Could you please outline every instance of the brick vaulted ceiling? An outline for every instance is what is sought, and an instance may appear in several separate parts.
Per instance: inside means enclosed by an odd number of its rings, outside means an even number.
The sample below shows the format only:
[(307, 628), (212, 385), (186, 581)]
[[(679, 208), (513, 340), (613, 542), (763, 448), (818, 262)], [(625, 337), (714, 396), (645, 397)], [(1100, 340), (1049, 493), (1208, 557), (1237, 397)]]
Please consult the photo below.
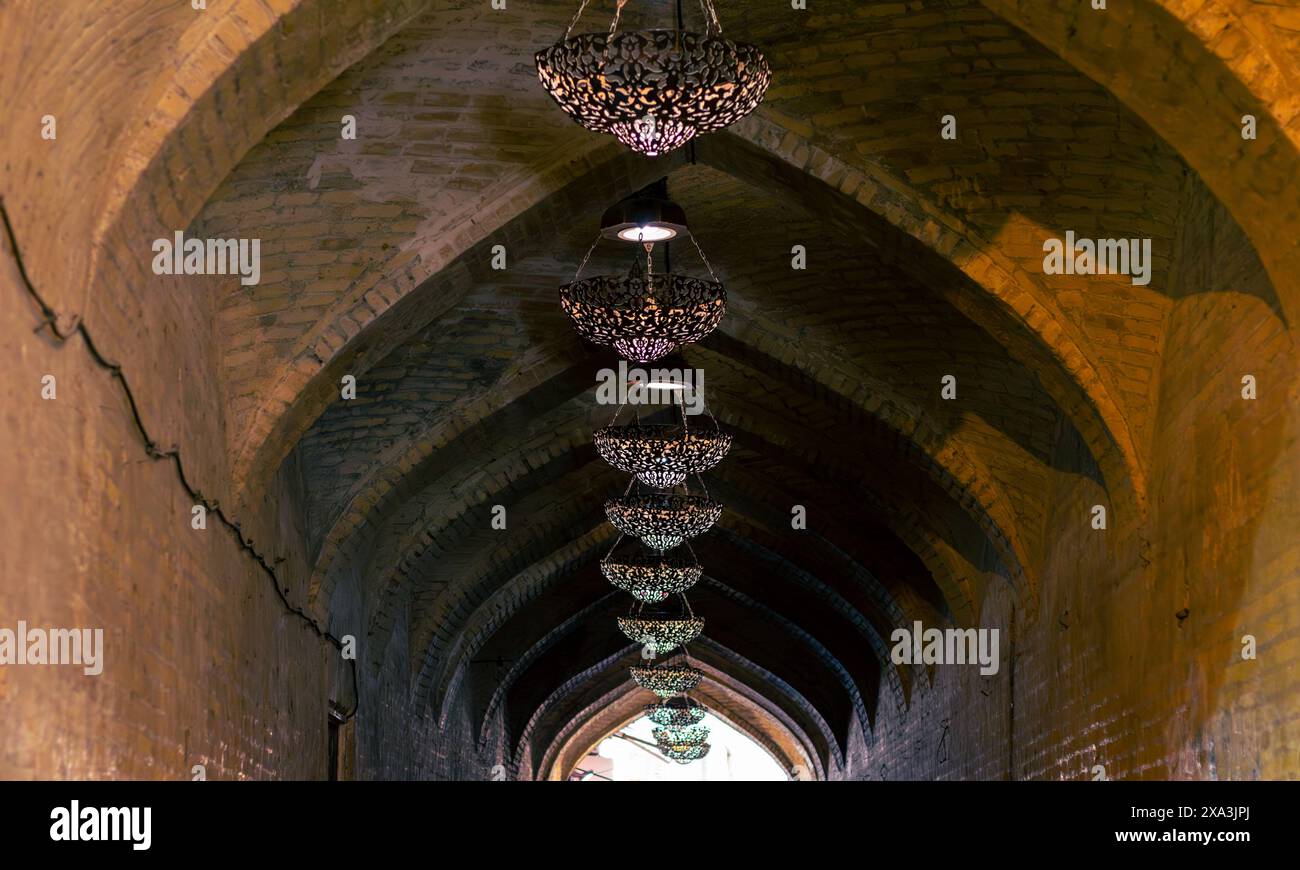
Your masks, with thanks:
[[(731, 296), (720, 330), (676, 359), (706, 372), (709, 407), (737, 444), (707, 482), (727, 511), (696, 548), (707, 575), (691, 601), (709, 623), (694, 657), (711, 674), (708, 702), (785, 763), (825, 774), (883, 705), (903, 707), (926, 670), (889, 661), (889, 632), (913, 621), (973, 626), (988, 584), (1005, 584), (1032, 607), (1050, 512), (1040, 481), (1050, 467), (1086, 478), (1123, 525), (1144, 524), (1154, 388), (1168, 297), (1161, 287), (1093, 279), (1041, 274), (1044, 233), (1152, 237), (1157, 263), (1171, 260), (1181, 193), (1203, 177), (1251, 239), (1278, 286), (1272, 307), (1293, 316), (1294, 213), (1256, 227), (1252, 189), (1209, 169), (1209, 155), (1168, 145), (1187, 119), (1156, 114), (1103, 57), (1077, 58), (1061, 32), (1082, 22), (1068, 3), (957, 0), (821, 1), (797, 16), (785, 3), (720, 4), (727, 34), (762, 45), (775, 72), (767, 102), (751, 117), (685, 151), (648, 161), (572, 124), (537, 86), (531, 54), (557, 37), (577, 6), (570, 0), (511, 3), (500, 13), (476, 2), (274, 4), (276, 21), (248, 14), (232, 30), (187, 34), (194, 93), (126, 148), (128, 169), (105, 194), (100, 234), (122, 231), (112, 217), (141, 197), (134, 175), (171, 174), (175, 202), (151, 200), (160, 219), (182, 215), (194, 235), (262, 239), (262, 278), (254, 287), (223, 281), (216, 319), (233, 503), (255, 503), (279, 474), (299, 486), (313, 608), (326, 619), (350, 589), (363, 609), (369, 651), (400, 637), (407, 647), (410, 692), (440, 720), (463, 694), (480, 733), (501, 717), (515, 762), (531, 776), (562, 775), (586, 747), (637, 713), (627, 671), (637, 655), (612, 625), (628, 603), (601, 579), (596, 563), (614, 541), (600, 504), (625, 482), (596, 456), (590, 435), (610, 414), (594, 402), (594, 373), (618, 358), (579, 341), (556, 304), (556, 285), (572, 276), (607, 205), (664, 176)], [(1267, 173), (1294, 178), (1298, 107), (1278, 103)], [(259, 52), (271, 27), (317, 55), (318, 80), (287, 80), (291, 65)], [(1284, 46), (1263, 45), (1261, 72), (1232, 83), (1265, 99), (1296, 72)], [(201, 132), (236, 112), (246, 141), (221, 150)], [(1171, 1), (1135, 3), (1132, 16), (1204, 23)], [(1240, 71), (1241, 48), (1188, 39), (1227, 72)], [(629, 23), (665, 21), (667, 2), (631, 3)], [(1153, 46), (1177, 80), (1186, 45)], [(1237, 112), (1233, 89), (1211, 96), (1207, 112)], [(939, 399), (939, 379), (958, 378), (960, 408)], [(605, 244), (590, 268), (616, 267), (623, 253)], [(958, 117), (957, 141), (938, 138), (939, 117)], [(204, 53), (235, 60), (205, 79)], [(807, 247), (808, 269), (790, 269), (792, 245)], [(492, 506), (508, 508), (508, 530), (490, 527)], [(807, 507), (808, 529), (790, 528), (792, 506)], [(490, 268), (492, 246), (506, 246), (508, 269)], [(183, 139), (196, 156), (185, 170), (173, 156)], [(357, 139), (339, 137), (341, 116), (356, 117)], [(356, 399), (338, 397), (343, 375), (356, 376)], [(1225, 16), (1251, 10), (1220, 0)]]

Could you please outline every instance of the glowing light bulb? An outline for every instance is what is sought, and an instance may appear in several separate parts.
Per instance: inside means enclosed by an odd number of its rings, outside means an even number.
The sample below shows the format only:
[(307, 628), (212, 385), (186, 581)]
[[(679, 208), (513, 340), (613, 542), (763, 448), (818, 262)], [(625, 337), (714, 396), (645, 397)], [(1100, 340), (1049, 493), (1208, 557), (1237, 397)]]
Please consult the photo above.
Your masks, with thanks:
[(630, 242), (657, 242), (675, 238), (677, 234), (675, 230), (662, 226), (648, 225), (650, 226), (634, 226), (618, 231), (618, 238)]

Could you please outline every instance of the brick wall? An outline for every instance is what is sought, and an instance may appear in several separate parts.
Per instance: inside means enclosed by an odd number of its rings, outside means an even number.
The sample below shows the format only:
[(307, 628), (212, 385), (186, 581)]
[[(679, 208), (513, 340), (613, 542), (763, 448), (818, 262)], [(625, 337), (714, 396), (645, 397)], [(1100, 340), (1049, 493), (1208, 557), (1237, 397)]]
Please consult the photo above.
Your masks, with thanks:
[[(0, 356), (8, 372), (3, 389), (5, 444), (0, 470), (7, 494), (0, 506), (0, 613), (9, 629), (21, 618), (33, 627), (104, 629), (103, 673), (88, 677), (72, 666), (9, 666), (0, 671), (0, 700), (13, 727), (0, 752), (0, 777), (124, 777), (190, 779), (193, 765), (205, 765), (208, 779), (322, 777), (326, 757), (327, 666), (335, 652), (284, 610), (268, 577), (212, 514), (204, 531), (191, 528), (192, 502), (170, 461), (149, 460), (121, 388), (108, 372), (93, 364), (82, 337), (55, 344), (21, 285), (7, 246), (0, 267)], [(125, 369), (135, 395), (150, 395), (144, 422), (160, 440), (184, 427), (178, 419), (211, 399), (212, 381), (196, 377), (177, 389), (176, 359), (160, 347), (157, 365)], [(300, 529), (291, 498), (263, 520), (276, 545), (265, 551), (288, 559), (279, 566), (293, 596), (302, 593), (302, 551), (292, 549)], [(146, 343), (167, 332), (195, 333), (192, 323), (138, 322), (125, 332), (90, 327), (101, 351), (112, 357), (129, 340)], [(212, 427), (180, 449), (188, 471), (201, 483), (205, 458), (223, 453), (218, 429)], [(54, 375), (58, 398), (41, 399), (42, 376)]]
[[(1002, 643), (1003, 667), (997, 678), (979, 677), (967, 669), (938, 667), (933, 683), (914, 693), (909, 711), (878, 723), (863, 764), (852, 771), (873, 778), (944, 778), (1091, 779), (1098, 764), (1110, 778), (1295, 778), (1300, 712), (1294, 674), (1294, 626), (1300, 623), (1300, 541), (1294, 533), (1300, 520), (1295, 347), (1279, 319), (1271, 286), (1241, 232), (1198, 181), (1183, 184), (1180, 231), (1170, 279), (1171, 312), (1159, 370), (1151, 519), (1145, 529), (1114, 515), (1106, 532), (1090, 529), (1087, 508), (1106, 499), (1096, 484), (1076, 475), (1054, 473), (1042, 596), (1035, 613), (1014, 605), (1003, 586), (990, 586), (980, 624), (1004, 629), (1013, 645)], [(1252, 373), (1262, 386), (1255, 402), (1241, 398), (1241, 376)], [(1242, 660), (1242, 636), (1257, 638), (1258, 659)]]
[[(536, 89), (522, 46), (562, 27), (561, 3), (542, 4), (507, 28), (471, 4), (355, 4), (336, 17), (311, 4), (232, 3), (203, 18), (178, 5), (108, 18), (62, 4), (38, 28), (33, 4), (1, 38), (0, 87), (19, 122), (1, 127), (4, 190), (33, 278), (68, 326), (80, 315), (103, 354), (122, 364), (150, 434), (181, 457), (188, 481), (242, 525), (190, 528), (192, 502), (170, 461), (149, 459), (120, 386), (76, 337), (56, 342), (26, 295), (9, 250), (0, 259), (0, 349), (6, 446), (0, 457), (0, 622), (105, 628), (105, 673), (38, 667), (0, 670), (0, 703), (21, 727), (0, 748), (0, 776), (190, 778), (321, 778), (330, 708), (356, 710), (345, 768), (364, 778), (551, 777), (617, 716), (600, 702), (627, 684), (591, 558), (610, 477), (592, 456), (583, 354), (553, 306), (553, 282), (588, 241), (554, 226), (587, 224), (607, 201), (667, 172), (701, 227), (728, 227), (738, 214), (769, 229), (705, 240), (735, 296), (724, 329), (685, 358), (707, 368), (737, 450), (715, 479), (731, 510), (711, 544), (719, 568), (701, 593), (726, 619), (701, 653), (739, 724), (787, 754), (825, 749), (827, 778), (1027, 778), (1146, 777), (1294, 777), (1299, 769), (1294, 627), (1300, 623), (1300, 401), (1293, 333), (1295, 208), (1267, 208), (1295, 175), (1290, 13), (1252, 0), (1135, 2), (1114, 18), (1089, 18), (1063, 1), (858, 3), (807, 17), (808, 40), (781, 39), (788, 21), (756, 6), (739, 17), (785, 71), (761, 113), (699, 147), (702, 166), (639, 163), (571, 126)], [(1002, 630), (1000, 674), (948, 667), (896, 669), (868, 652), (890, 626), (920, 616)], [(1040, 275), (1041, 237), (1065, 230), (1155, 238), (1159, 279), (1150, 286)], [(263, 286), (150, 274), (148, 240), (178, 228), (264, 238)], [(1210, 82), (1206, 116), (1233, 123), (1207, 139), (1150, 95)], [(361, 642), (357, 673), (283, 601), (245, 543), (268, 560), (290, 604)], [(1140, 37), (1154, 21), (1175, 28), (1148, 46), (1162, 61), (1126, 76), (1098, 46)], [(1245, 109), (1261, 112), (1261, 161), (1220, 159)], [(798, 542), (781, 527), (791, 494), (816, 498), (827, 520)], [(971, 370), (960, 409), (936, 402), (932, 382), (956, 359)], [(484, 531), (484, 506), (509, 501), (518, 535), (503, 545)], [(813, 271), (795, 276), (779, 262), (804, 237), (817, 239)], [(504, 238), (512, 250), (508, 280), (483, 269), (485, 247)], [(364, 376), (358, 405), (331, 404), (344, 368)], [(936, 145), (936, 115), (955, 112), (962, 138)], [(519, 623), (531, 611), (567, 629), (538, 638)], [(336, 124), (350, 110), (370, 136), (341, 141)], [(36, 139), (44, 112), (59, 116), (59, 140)], [(1110, 509), (1108, 530), (1089, 527), (1094, 503)], [(58, 399), (40, 398), (42, 375), (57, 378)], [(515, 657), (499, 676), (476, 658)], [(1257, 379), (1258, 400), (1241, 399), (1242, 376)], [(1244, 634), (1257, 639), (1258, 659), (1241, 659)]]

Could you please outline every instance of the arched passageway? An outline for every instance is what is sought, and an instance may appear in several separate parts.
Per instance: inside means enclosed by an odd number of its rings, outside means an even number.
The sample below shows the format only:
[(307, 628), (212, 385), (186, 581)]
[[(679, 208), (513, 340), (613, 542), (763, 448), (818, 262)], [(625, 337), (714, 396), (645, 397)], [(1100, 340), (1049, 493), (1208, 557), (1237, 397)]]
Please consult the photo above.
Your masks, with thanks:
[[(765, 50), (775, 75), (762, 107), (695, 146), (649, 160), (568, 121), (538, 85), (530, 56), (560, 34), (577, 4), (546, 0), (490, 11), (470, 0), (385, 3), (214, 1), (207, 10), (135, 0), (100, 6), (9, 4), (0, 29), (0, 190), (13, 230), (0, 259), (0, 343), (6, 370), (4, 572), (0, 609), (54, 625), (99, 624), (111, 653), (96, 681), (15, 670), (0, 696), (25, 723), (0, 752), (0, 777), (173, 777), (201, 763), (212, 778), (315, 778), (566, 779), (601, 741), (628, 727), (651, 697), (628, 678), (639, 652), (613, 625), (629, 604), (599, 573), (615, 538), (601, 505), (628, 482), (598, 456), (591, 434), (612, 412), (595, 399), (595, 376), (620, 358), (577, 337), (557, 303), (611, 203), (664, 180), (730, 295), (722, 325), (670, 361), (707, 375), (706, 401), (734, 446), (706, 481), (725, 514), (694, 546), (705, 572), (690, 600), (707, 624), (689, 659), (707, 675), (698, 697), (782, 770), (804, 779), (1075, 779), (1102, 765), (1112, 778), (1293, 778), (1300, 731), (1293, 633), (1300, 622), (1300, 375), (1295, 338), (1300, 268), (1300, 90), (1295, 19), (1282, 7), (1239, 0), (1136, 0), (1101, 11), (1067, 0), (821, 0), (806, 14), (775, 4), (725, 4), (727, 30)], [(157, 274), (152, 241), (173, 236), (260, 239), (260, 276)], [(1065, 236), (1148, 243), (1147, 275), (1054, 274), (1044, 268), (1044, 243)], [(975, 666), (899, 656), (897, 636), (917, 626), (995, 641)], [(591, 254), (590, 271), (626, 269), (625, 251), (603, 244)], [(670, 3), (630, 4), (629, 22), (655, 21)]]

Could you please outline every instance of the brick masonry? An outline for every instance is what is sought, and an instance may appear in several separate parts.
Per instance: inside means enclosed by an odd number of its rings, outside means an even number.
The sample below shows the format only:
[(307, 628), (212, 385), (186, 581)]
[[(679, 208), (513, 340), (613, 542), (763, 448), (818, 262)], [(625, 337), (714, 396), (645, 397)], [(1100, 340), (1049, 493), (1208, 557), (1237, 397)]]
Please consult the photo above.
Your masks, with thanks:
[[(823, 3), (795, 23), (778, 4), (723, 13), (728, 30), (767, 47), (778, 77), (760, 112), (686, 154), (645, 162), (567, 122), (535, 85), (530, 52), (561, 32), (572, 4), (548, 1), (493, 14), (475, 3), (213, 2), (207, 13), (152, 3), (113, 17), (77, 7), (5, 9), (0, 88), (15, 122), (0, 128), (4, 196), (32, 276), (66, 329), (80, 320), (126, 374), (157, 444), (178, 449), (190, 483), (226, 509), (275, 570), (286, 597), (335, 634), (359, 638), (358, 697), (346, 662), (285, 608), (267, 576), (227, 528), (190, 529), (190, 500), (167, 462), (148, 460), (118, 386), (76, 338), (53, 341), (4, 250), (0, 343), (7, 371), (0, 572), (0, 619), (105, 627), (105, 674), (14, 668), (0, 670), (0, 701), (24, 724), (0, 750), (0, 776), (186, 778), (313, 778), (325, 775), (328, 709), (360, 710), (345, 739), (345, 774), (365, 778), (562, 778), (593, 743), (646, 702), (626, 681), (629, 652), (611, 621), (626, 605), (595, 572), (610, 539), (599, 504), (622, 483), (594, 455), (589, 435), (609, 414), (592, 402), (591, 374), (615, 358), (577, 342), (553, 299), (586, 250), (602, 207), (664, 174), (732, 295), (724, 327), (680, 360), (707, 371), (710, 405), (737, 445), (708, 482), (729, 511), (697, 549), (709, 572), (696, 608), (714, 619), (694, 655), (711, 673), (707, 701), (779, 760), (819, 778), (1090, 778), (1097, 764), (1112, 778), (1294, 778), (1300, 768), (1294, 638), (1300, 615), (1295, 209), (1300, 115), (1292, 13), (1253, 0), (1141, 0), (1101, 14), (1065, 0)], [(182, 228), (190, 235), (262, 238), (263, 282), (151, 274), (149, 240)], [(892, 664), (889, 632), (915, 621), (1001, 630), (1000, 673)], [(1042, 274), (1042, 239), (1071, 230), (1080, 236), (1152, 238), (1153, 282)], [(624, 268), (626, 259), (600, 248), (589, 269)], [(958, 376), (959, 400), (939, 399), (939, 377)], [(1244, 112), (1259, 116), (1259, 140), (1239, 138)], [(938, 139), (939, 116), (956, 115), (958, 140)], [(1105, 532), (1088, 526), (1093, 504), (1111, 510)], [(789, 269), (792, 245), (808, 247), (809, 269)], [(341, 375), (358, 377), (357, 399), (339, 400)], [(808, 530), (790, 529), (791, 505), (808, 507)], [(39, 139), (43, 114), (58, 116), (58, 139)], [(339, 138), (341, 115), (357, 117), (358, 140)], [(488, 267), (492, 245), (506, 245), (509, 269)], [(493, 505), (508, 507), (507, 531), (488, 526)], [(41, 375), (57, 377), (58, 399), (40, 399)], [(1258, 659), (1241, 659), (1242, 635), (1257, 638)], [(1256, 401), (1240, 397), (1245, 374), (1259, 383)]]

